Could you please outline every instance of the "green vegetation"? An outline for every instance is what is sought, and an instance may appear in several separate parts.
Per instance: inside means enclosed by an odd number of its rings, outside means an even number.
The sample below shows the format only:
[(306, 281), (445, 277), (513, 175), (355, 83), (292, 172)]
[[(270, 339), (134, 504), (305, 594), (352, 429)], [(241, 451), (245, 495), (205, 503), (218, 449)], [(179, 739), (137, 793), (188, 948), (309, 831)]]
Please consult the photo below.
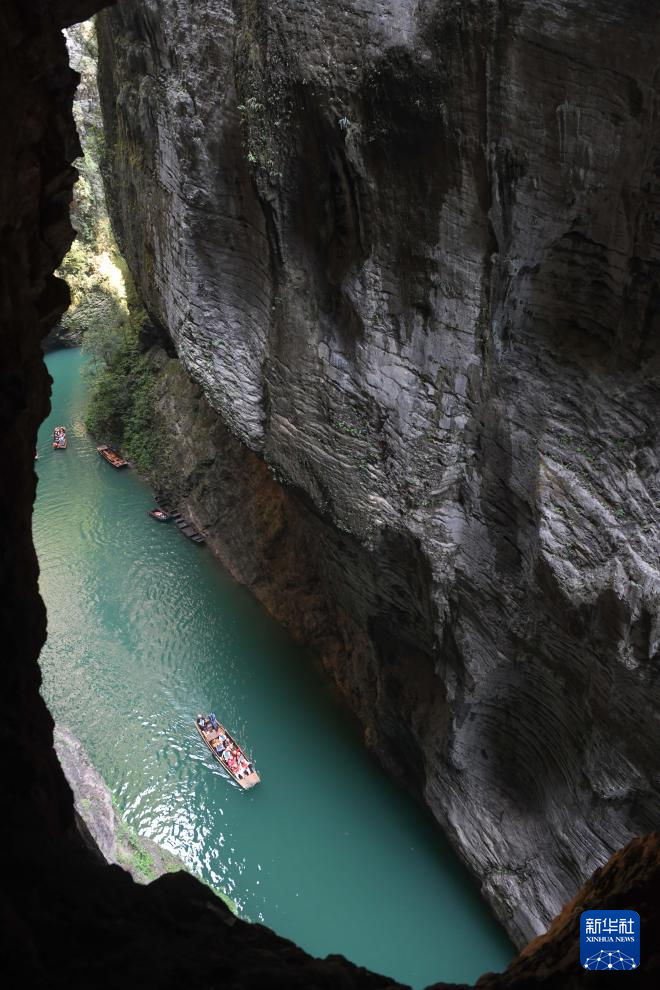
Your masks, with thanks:
[(76, 343), (80, 342), (85, 333), (101, 326), (116, 327), (125, 319), (126, 307), (122, 295), (123, 288), (118, 280), (115, 258), (116, 250), (107, 218), (98, 221), (93, 243), (85, 243), (82, 237), (77, 237), (57, 273), (67, 281), (71, 294), (71, 305), (61, 322), (61, 329), (66, 336)]
[[(167, 449), (155, 426), (155, 371), (140, 347), (140, 332), (146, 320), (146, 315), (115, 242), (107, 213), (100, 167), (104, 151), (103, 129), (96, 83), (97, 44), (94, 26), (89, 23), (74, 26), (66, 33), (72, 63), (82, 76), (73, 110), (85, 154), (77, 162), (80, 177), (75, 186), (71, 217), (78, 236), (58, 271), (71, 288), (71, 306), (63, 319), (57, 335), (59, 342), (81, 344), (90, 359), (86, 370), (90, 378), (90, 398), (85, 425), (96, 439), (116, 444), (143, 474), (152, 475), (163, 462)], [(131, 147), (128, 152), (131, 163), (137, 166), (138, 149)]]
[(68, 282), (71, 294), (71, 305), (53, 336), (57, 342), (79, 344), (87, 331), (101, 324), (111, 326), (117, 325), (125, 315), (123, 287), (116, 263), (117, 250), (108, 219), (99, 162), (103, 153), (104, 139), (96, 82), (97, 45), (94, 25), (88, 22), (71, 28), (66, 34), (72, 63), (81, 76), (74, 107), (74, 115), (84, 151), (83, 156), (76, 161), (79, 178), (75, 185), (71, 212), (76, 239), (57, 273)]
[(262, 10), (258, 0), (247, 0), (242, 6), (237, 21), (235, 58), (237, 91), (240, 101), (236, 108), (242, 119), (245, 151), (252, 176), (264, 194), (282, 177), (282, 147), (286, 130), (292, 118), (294, 107), (292, 99), (290, 74), (280, 62), (273, 72), (265, 56)]
[[(187, 872), (185, 865), (178, 857), (137, 833), (122, 818), (116, 798), (112, 794), (112, 801), (115, 812), (115, 826), (117, 859), (120, 865), (129, 872), (137, 882), (148, 883), (165, 873), (174, 873), (182, 870)], [(218, 888), (202, 880), (202, 881), (234, 914), (239, 915), (236, 903)]]
[[(250, 96), (242, 103), (236, 107), (244, 123), (245, 144), (248, 162), (263, 169), (271, 179), (282, 176), (277, 168), (270, 131), (270, 124), (265, 105), (254, 96)], [(281, 121), (276, 121), (274, 126), (280, 127)]]
[(159, 875), (156, 870), (153, 858), (138, 835), (117, 816), (117, 828), (116, 832), (117, 856), (119, 863), (139, 882), (149, 882)]
[(120, 262), (126, 287), (127, 306), (120, 319), (113, 323), (100, 322), (85, 334), (83, 348), (90, 356), (87, 374), (91, 377), (90, 398), (85, 423), (88, 430), (95, 437), (116, 444), (141, 473), (149, 476), (165, 470), (169, 449), (167, 437), (159, 430), (155, 411), (156, 393), (156, 370), (141, 349), (139, 335), (147, 316), (138, 299), (125, 266)]

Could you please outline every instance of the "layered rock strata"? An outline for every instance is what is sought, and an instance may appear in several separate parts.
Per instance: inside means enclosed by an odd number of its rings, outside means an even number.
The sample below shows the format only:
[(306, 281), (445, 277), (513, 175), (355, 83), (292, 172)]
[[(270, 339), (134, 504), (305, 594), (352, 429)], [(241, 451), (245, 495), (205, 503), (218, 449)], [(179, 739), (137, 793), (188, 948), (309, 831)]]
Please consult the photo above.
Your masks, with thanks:
[[(191, 473), (210, 501), (200, 499), (229, 563), (265, 600), (286, 597), (292, 628), (332, 631), (326, 657), (380, 756), (417, 790), (474, 871), (500, 918), (518, 944), (542, 930), (580, 883), (622, 843), (660, 821), (658, 766), (658, 352), (660, 223), (659, 10), (640, 0), (505, 0), (485, 4), (476, 0), (352, 0), (332, 6), (311, 0), (124, 1), (100, 19), (100, 82), (106, 129), (110, 202), (114, 226), (145, 303), (223, 424)], [(252, 522), (242, 541), (226, 532), (216, 504), (234, 499)], [(288, 506), (269, 562), (255, 545), (277, 505)], [(267, 465), (286, 490), (261, 498), (268, 480), (249, 452)], [(277, 574), (298, 569), (292, 584), (276, 590)]]

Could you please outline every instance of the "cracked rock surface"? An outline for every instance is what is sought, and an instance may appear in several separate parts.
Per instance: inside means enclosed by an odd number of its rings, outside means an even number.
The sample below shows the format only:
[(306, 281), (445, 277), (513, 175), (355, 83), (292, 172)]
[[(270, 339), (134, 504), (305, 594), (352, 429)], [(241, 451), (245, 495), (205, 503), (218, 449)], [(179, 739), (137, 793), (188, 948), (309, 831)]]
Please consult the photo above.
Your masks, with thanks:
[[(484, 893), (518, 945), (542, 931), (579, 886), (614, 850), (660, 821), (658, 691), (660, 572), (658, 400), (660, 285), (660, 9), (650, 0), (349, 0), (331, 5), (313, 0), (125, 0), (99, 17), (100, 85), (106, 123), (108, 192), (114, 228), (148, 309), (203, 395), (205, 436), (181, 439), (181, 481), (190, 509), (235, 571), (306, 641), (316, 643), (383, 761), (420, 795), (480, 880)], [(229, 508), (232, 521), (252, 527), (244, 541), (226, 530)], [(164, 395), (174, 424), (183, 408)], [(311, 595), (318, 615), (305, 630)]]

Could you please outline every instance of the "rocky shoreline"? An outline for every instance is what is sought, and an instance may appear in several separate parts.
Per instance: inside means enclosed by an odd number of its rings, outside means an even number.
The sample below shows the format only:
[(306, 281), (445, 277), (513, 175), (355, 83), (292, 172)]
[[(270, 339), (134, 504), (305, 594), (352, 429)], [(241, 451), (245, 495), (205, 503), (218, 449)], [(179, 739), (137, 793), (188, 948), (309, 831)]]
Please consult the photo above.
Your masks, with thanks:
[[(56, 724), (54, 732), (55, 751), (73, 794), (75, 812), (83, 822), (82, 836), (89, 842), (86, 831), (106, 863), (120, 866), (129, 873), (135, 882), (145, 884), (163, 875), (180, 871), (189, 872), (183, 862), (175, 855), (134, 830), (122, 818), (108, 786), (93, 765), (82, 744), (70, 730)], [(228, 907), (235, 911), (234, 903), (220, 891), (212, 888)]]
[(73, 792), (75, 810), (82, 820), (106, 862), (120, 866), (129, 872), (137, 883), (147, 883), (164, 874), (186, 869), (184, 863), (176, 856), (130, 828), (120, 815), (110, 790), (91, 762), (81, 742), (66, 728), (56, 724), (54, 732), (55, 749), (66, 778)]

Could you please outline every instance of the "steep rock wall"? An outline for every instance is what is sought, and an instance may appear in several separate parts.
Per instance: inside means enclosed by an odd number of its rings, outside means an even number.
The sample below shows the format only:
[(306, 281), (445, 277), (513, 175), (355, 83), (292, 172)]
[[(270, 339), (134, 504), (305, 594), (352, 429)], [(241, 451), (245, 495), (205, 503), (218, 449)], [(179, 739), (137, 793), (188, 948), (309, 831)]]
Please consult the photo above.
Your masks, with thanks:
[(43, 341), (44, 350), (80, 346), (85, 333), (97, 330), (98, 326), (116, 327), (126, 316), (114, 258), (116, 252), (106, 208), (104, 190), (100, 169), (100, 151), (103, 140), (103, 127), (96, 78), (97, 53), (95, 28), (93, 20), (72, 25), (65, 33), (70, 64), (79, 77), (74, 100), (74, 122), (80, 138), (82, 152), (75, 165), (78, 174), (71, 205), (71, 221), (76, 233), (75, 241), (56, 274), (69, 285), (71, 302), (63, 317)]
[[(0, 406), (4, 434), (0, 491), (0, 514), (4, 525), (0, 560), (0, 623), (1, 653), (0, 731), (3, 785), (0, 794), (0, 827), (2, 832), (0, 873), (15, 869), (14, 850), (40, 843), (44, 834), (59, 841), (73, 829), (73, 810), (69, 791), (52, 748), (53, 722), (39, 693), (38, 655), (46, 636), (46, 615), (37, 587), (38, 567), (31, 534), (31, 517), (36, 485), (34, 458), (38, 426), (49, 410), (49, 377), (42, 359), (41, 340), (68, 307), (69, 295), (66, 284), (52, 275), (74, 238), (68, 211), (76, 172), (71, 163), (81, 151), (71, 111), (78, 75), (70, 68), (62, 28), (95, 11), (95, 0), (54, 0), (46, 6), (4, 2), (0, 7), (0, 87), (3, 109), (0, 120)], [(10, 895), (3, 890), (1, 910), (8, 919)], [(17, 934), (9, 922), (4, 931)]]
[[(236, 467), (221, 474), (226, 500), (263, 488), (265, 470), (240, 464), (252, 450), (286, 486), (281, 498), (292, 513), (270, 560), (315, 558), (297, 578), (303, 588), (310, 568), (323, 602), (319, 622), (336, 637), (326, 657), (384, 761), (406, 775), (480, 879), (495, 909), (518, 943), (543, 929), (582, 880), (620, 844), (660, 820), (658, 768), (658, 373), (660, 154), (658, 83), (660, 14), (652, 0), (501, 0), (487, 3), (459, 0), (352, 0), (338, 7), (314, 1), (125, 0), (100, 19), (100, 79), (106, 129), (110, 206), (116, 232), (152, 318), (165, 328), (184, 366), (222, 420), (226, 443), (192, 466), (193, 488), (214, 487), (209, 465), (231, 446)], [(216, 545), (257, 590), (264, 559), (251, 540), (224, 539), (220, 512)], [(268, 506), (246, 494), (256, 531)], [(304, 626), (304, 595), (292, 625)]]

